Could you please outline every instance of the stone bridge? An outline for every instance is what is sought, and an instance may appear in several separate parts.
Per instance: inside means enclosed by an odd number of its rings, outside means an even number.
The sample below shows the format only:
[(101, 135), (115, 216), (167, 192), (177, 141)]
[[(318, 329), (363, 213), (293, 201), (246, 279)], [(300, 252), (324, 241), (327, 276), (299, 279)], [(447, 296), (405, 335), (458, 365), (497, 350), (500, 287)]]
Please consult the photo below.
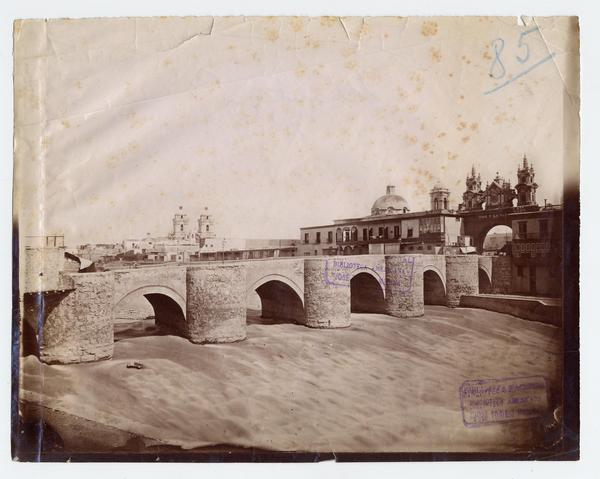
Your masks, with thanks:
[(293, 321), (311, 328), (338, 328), (350, 326), (352, 312), (368, 312), (383, 313), (403, 318), (417, 317), (424, 315), (424, 304), (444, 304), (451, 307), (459, 306), (460, 296), (494, 290), (494, 264), (503, 258), (478, 256), (406, 255), (361, 255), (357, 256), (305, 257), (218, 263), (206, 263), (150, 267), (94, 273), (61, 272), (52, 290), (40, 291), (29, 288), (24, 296), (24, 313), (26, 322), (36, 331), (40, 358), (45, 363), (73, 363), (112, 358), (114, 340), (113, 311), (122, 300), (131, 295), (143, 295), (153, 306), (157, 327), (185, 337), (195, 343), (212, 343), (240, 341), (246, 338), (246, 311), (250, 296), (256, 293), (260, 297), (262, 317)]

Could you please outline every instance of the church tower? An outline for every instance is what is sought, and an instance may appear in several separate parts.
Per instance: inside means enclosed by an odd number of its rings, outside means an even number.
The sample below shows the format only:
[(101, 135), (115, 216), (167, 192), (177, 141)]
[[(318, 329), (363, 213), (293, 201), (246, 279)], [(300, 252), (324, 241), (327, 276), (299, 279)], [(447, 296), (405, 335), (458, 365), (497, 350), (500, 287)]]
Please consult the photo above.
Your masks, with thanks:
[(449, 210), (449, 190), (443, 186), (442, 186), (440, 182), (437, 182), (430, 192), (431, 211)]
[(208, 238), (209, 239), (215, 238), (214, 224), (213, 217), (208, 211), (207, 206), (203, 209), (205, 210), (203, 214), (201, 214), (198, 220), (198, 228), (197, 235), (201, 248), (205, 243)]
[(173, 216), (172, 223), (172, 230), (169, 236), (175, 239), (185, 239), (189, 234), (188, 226), (189, 220), (187, 214), (183, 213), (183, 207), (179, 205), (179, 211)]
[(473, 164), (471, 171), (471, 175), (466, 177), (466, 190), (463, 194), (463, 202), (459, 207), (460, 210), (481, 210), (483, 201), (484, 201), (483, 196), (484, 193), (481, 188), (481, 177), (479, 173), (477, 175)]
[(515, 187), (517, 194), (517, 206), (524, 206), (537, 205), (536, 198), (536, 191), (538, 187), (537, 183), (534, 182), (535, 174), (533, 165), (529, 166), (526, 155), (524, 155), (522, 164), (517, 171), (518, 182)]

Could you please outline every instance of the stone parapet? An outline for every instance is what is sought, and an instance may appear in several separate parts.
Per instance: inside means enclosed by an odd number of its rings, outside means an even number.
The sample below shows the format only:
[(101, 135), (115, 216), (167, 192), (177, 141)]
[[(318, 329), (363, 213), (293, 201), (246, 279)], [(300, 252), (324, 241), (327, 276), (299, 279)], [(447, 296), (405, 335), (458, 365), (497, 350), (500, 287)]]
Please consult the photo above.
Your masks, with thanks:
[(325, 258), (305, 259), (304, 268), (304, 301), (305, 311), (304, 324), (309, 327), (318, 328), (336, 328), (347, 327), (351, 325), (350, 312), (350, 285), (348, 281), (335, 279), (349, 273), (331, 259)]
[(385, 273), (386, 277), (385, 288), (385, 305), (386, 313), (390, 315), (403, 318), (424, 316), (423, 265), (423, 259), (421, 255), (391, 255), (385, 257)]
[(468, 295), (478, 294), (479, 290), (479, 276), (478, 269), (479, 261), (478, 256), (472, 255), (460, 255), (454, 256), (448, 255), (446, 258), (446, 305), (449, 307), (455, 307), (459, 306), (461, 296)]
[(223, 343), (239, 341), (246, 338), (246, 269), (244, 265), (226, 265), (219, 264), (187, 268), (186, 281), (187, 296), (186, 303), (187, 310), (186, 314), (188, 335), (190, 341), (194, 343)]
[(70, 276), (74, 289), (50, 295), (40, 296), (41, 306), (37, 308), (36, 314), (45, 320), (38, 337), (40, 347), (40, 359), (46, 363), (79, 363), (112, 358), (114, 335), (112, 314), (113, 302), (113, 284), (114, 276), (110, 273), (91, 273), (89, 274), (77, 274)]

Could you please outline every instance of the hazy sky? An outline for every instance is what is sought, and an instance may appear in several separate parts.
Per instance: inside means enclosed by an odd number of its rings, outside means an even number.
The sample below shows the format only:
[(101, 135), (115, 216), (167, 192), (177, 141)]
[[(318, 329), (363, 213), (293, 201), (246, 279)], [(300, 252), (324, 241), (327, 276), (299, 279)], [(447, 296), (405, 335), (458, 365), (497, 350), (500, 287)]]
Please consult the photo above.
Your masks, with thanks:
[[(368, 215), (373, 202), (392, 183), (415, 212), (429, 207), (428, 191), (438, 179), (451, 190), (451, 206), (456, 207), (473, 163), (486, 181), (497, 172), (516, 184), (516, 170), (524, 152), (535, 166), (539, 202), (561, 203), (563, 178), (563, 95), (569, 23), (562, 19), (538, 19), (541, 30), (518, 36), (537, 25), (518, 26), (513, 18), (312, 18), (161, 18), (26, 22), (16, 28), (16, 65), (32, 69), (32, 84), (16, 85), (17, 137), (30, 138), (32, 154), (24, 154), (22, 190), (32, 204), (24, 204), (20, 224), (26, 235), (41, 227), (48, 233), (64, 233), (68, 244), (117, 241), (150, 233), (165, 235), (180, 204), (193, 220), (207, 207), (214, 214), (219, 235), (239, 237), (298, 237), (300, 226), (328, 224), (332, 219)], [(42, 113), (28, 115), (18, 99), (28, 91), (42, 102)], [(40, 221), (36, 213), (37, 197), (45, 207)], [(484, 93), (508, 80), (514, 80), (491, 94)], [(552, 52), (556, 56), (535, 66)], [(35, 153), (35, 134), (41, 149)]]

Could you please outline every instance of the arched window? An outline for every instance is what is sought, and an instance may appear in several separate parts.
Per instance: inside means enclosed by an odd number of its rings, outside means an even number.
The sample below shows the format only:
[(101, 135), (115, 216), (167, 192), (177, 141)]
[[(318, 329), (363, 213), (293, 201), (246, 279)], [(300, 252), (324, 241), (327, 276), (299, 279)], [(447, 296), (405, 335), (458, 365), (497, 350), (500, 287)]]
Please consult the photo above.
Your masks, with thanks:
[(352, 241), (358, 241), (358, 230), (356, 227), (352, 227), (351, 233), (351, 237)]
[(446, 198), (445, 197), (443, 201), (444, 207), (444, 209), (448, 209), (448, 199)]
[(434, 208), (436, 211), (439, 207), (439, 203), (437, 198), (435, 198), (434, 201)]
[(342, 232), (341, 228), (337, 228), (336, 233), (336, 242), (342, 242), (343, 237), (342, 236)]

